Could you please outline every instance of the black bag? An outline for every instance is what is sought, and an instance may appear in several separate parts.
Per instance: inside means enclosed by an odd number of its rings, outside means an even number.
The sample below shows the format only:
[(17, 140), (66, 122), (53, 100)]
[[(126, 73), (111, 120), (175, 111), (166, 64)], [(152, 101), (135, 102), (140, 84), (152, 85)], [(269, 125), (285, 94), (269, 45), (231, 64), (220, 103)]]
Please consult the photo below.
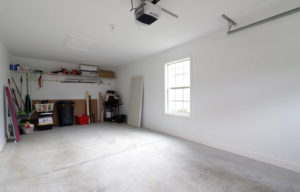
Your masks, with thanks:
[(115, 99), (115, 96), (109, 96), (107, 103), (109, 106), (114, 106), (118, 104), (118, 99)]
[(115, 121), (118, 123), (122, 123), (126, 122), (126, 115), (116, 115), (115, 117)]

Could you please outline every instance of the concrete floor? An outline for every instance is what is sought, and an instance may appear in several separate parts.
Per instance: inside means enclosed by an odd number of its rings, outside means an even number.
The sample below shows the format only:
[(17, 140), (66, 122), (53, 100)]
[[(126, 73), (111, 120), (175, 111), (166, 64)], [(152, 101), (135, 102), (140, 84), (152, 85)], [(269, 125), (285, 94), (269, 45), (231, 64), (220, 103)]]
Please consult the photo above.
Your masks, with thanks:
[(144, 129), (133, 128), (126, 125), (110, 124), (105, 123), (86, 126), (78, 126), (59, 128), (43, 132), (35, 132), (31, 135), (21, 136), (21, 143), (8, 143), (0, 154), (0, 192), (145, 192), (186, 192), (190, 191), (213, 192), (266, 192), (281, 191), (285, 192), (300, 191), (300, 174), (235, 155), (188, 141)]

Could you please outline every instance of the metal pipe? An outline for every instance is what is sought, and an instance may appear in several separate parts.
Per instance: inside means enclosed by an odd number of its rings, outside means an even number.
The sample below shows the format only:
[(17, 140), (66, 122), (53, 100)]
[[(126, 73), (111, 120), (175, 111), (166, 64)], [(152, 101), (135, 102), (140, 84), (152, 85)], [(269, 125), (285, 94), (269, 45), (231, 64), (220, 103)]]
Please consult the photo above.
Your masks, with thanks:
[(161, 10), (170, 15), (178, 19), (180, 17), (178, 15), (172, 12), (161, 7)]
[(261, 20), (251, 24), (247, 25), (243, 27), (238, 28), (233, 30), (228, 31), (228, 34), (232, 34), (249, 28), (259, 25), (269, 22), (274, 20), (279, 19), (283, 17), (288, 16), (294, 14), (298, 12), (300, 12), (300, 7), (297, 7), (297, 8), (287, 11), (271, 17)]
[(228, 17), (227, 15), (223, 14), (222, 13), (222, 17), (226, 20), (231, 24), (234, 26), (238, 25), (237, 24), (234, 20)]

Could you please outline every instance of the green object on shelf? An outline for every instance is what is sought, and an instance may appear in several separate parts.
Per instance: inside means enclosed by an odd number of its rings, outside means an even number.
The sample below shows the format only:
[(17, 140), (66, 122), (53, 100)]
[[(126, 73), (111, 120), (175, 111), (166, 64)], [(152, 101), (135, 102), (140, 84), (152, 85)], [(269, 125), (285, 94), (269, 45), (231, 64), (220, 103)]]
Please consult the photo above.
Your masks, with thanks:
[(17, 116), (23, 116), (28, 114), (24, 111), (19, 111), (15, 114), (17, 114)]

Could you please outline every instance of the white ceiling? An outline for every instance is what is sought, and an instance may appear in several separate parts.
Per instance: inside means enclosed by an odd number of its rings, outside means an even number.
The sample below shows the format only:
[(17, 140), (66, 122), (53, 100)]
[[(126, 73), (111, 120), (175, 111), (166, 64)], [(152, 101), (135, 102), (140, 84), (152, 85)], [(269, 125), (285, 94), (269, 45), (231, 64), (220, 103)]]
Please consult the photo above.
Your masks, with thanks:
[[(241, 26), (249, 23), (296, 7), (300, 5), (300, 0), (161, 0), (160, 5), (178, 14), (181, 17), (177, 20), (165, 14), (162, 15), (159, 21), (150, 26), (145, 27), (137, 24), (134, 19), (133, 13), (129, 13), (130, 7), (130, 0), (0, 0), (0, 37), (7, 46), (12, 55), (16, 56), (36, 58), (67, 62), (93, 64), (105, 66), (115, 66), (128, 63), (162, 51), (215, 31), (224, 30), (225, 33), (227, 29), (227, 24), (220, 16), (224, 13), (236, 20)], [(84, 39), (89, 42), (85, 44), (85, 49), (73, 49), (67, 48), (71, 37), (72, 42), (78, 43), (78, 39)], [(113, 31), (111, 25), (115, 26)], [(86, 46), (89, 46), (87, 51)]]

